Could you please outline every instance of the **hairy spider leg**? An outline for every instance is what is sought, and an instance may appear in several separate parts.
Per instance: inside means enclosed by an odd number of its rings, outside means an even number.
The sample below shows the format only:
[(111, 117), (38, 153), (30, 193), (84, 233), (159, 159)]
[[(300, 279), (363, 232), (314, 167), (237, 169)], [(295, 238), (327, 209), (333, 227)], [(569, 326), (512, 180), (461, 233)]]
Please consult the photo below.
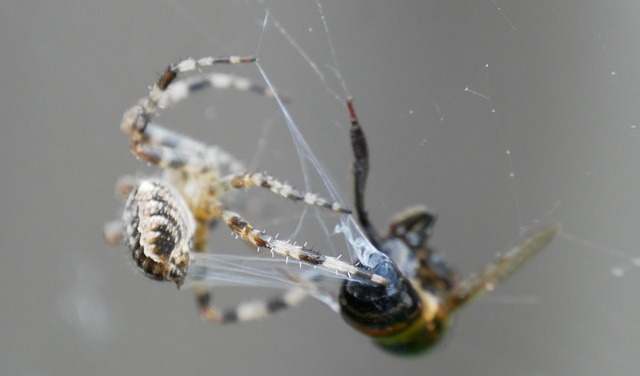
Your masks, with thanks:
[(273, 177), (262, 173), (253, 173), (247, 172), (247, 173), (228, 176), (220, 180), (220, 186), (224, 191), (234, 189), (243, 189), (255, 186), (267, 189), (274, 193), (293, 201), (301, 201), (309, 205), (319, 206), (332, 211), (347, 214), (352, 213), (349, 209), (336, 202), (325, 199), (314, 193), (308, 192), (301, 190), (279, 181)]
[(196, 175), (199, 174), (203, 175), (217, 171), (221, 171), (223, 167), (227, 167), (232, 173), (223, 177), (215, 179), (208, 189), (213, 192), (212, 197), (217, 197), (230, 190), (243, 189), (255, 186), (266, 189), (276, 194), (294, 201), (301, 201), (307, 204), (322, 207), (337, 212), (349, 214), (351, 210), (338, 203), (325, 199), (314, 193), (302, 191), (267, 174), (251, 172), (237, 173), (244, 165), (230, 154), (217, 147), (211, 147), (177, 133), (170, 131), (150, 123), (146, 128), (139, 142), (135, 144), (134, 154), (140, 159), (164, 169), (184, 170)]
[[(224, 209), (219, 205), (213, 205), (214, 210), (221, 211), (214, 216), (222, 218), (235, 235), (259, 248), (267, 248), (273, 253), (287, 258), (291, 258), (312, 265), (319, 265), (338, 272), (383, 284), (386, 280), (366, 270), (341, 261), (337, 258), (323, 255), (312, 249), (275, 238), (261, 230), (255, 228), (238, 214), (229, 210)], [(307, 290), (303, 288), (292, 288), (283, 294), (274, 296), (265, 300), (256, 300), (223, 310), (219, 310), (212, 303), (211, 290), (203, 286), (196, 286), (194, 290), (196, 297), (196, 303), (202, 318), (215, 323), (223, 324), (260, 319), (299, 304), (308, 294)], [(206, 221), (197, 221), (197, 228), (194, 241), (194, 252), (205, 252), (207, 234), (211, 226)], [(292, 196), (279, 193), (285, 197), (289, 198)]]
[[(234, 156), (218, 146), (214, 145), (207, 145), (190, 137), (168, 129), (153, 123), (149, 123), (146, 128), (143, 134), (143, 144), (155, 147), (160, 147), (182, 153), (189, 153), (205, 160), (212, 164), (212, 168), (222, 171), (227, 171), (231, 173), (240, 173), (246, 170), (244, 164)], [(200, 172), (198, 168), (194, 168), (194, 172)], [(197, 167), (200, 163), (194, 163)], [(202, 170), (202, 165), (198, 167)]]
[[(223, 187), (244, 188), (255, 185), (267, 188), (273, 192), (296, 201), (303, 201), (308, 204), (320, 206), (339, 212), (350, 213), (349, 210), (340, 205), (321, 198), (314, 194), (301, 191), (278, 181), (270, 176), (258, 173), (246, 173), (242, 175), (237, 174), (244, 169), (242, 163), (230, 154), (215, 146), (208, 146), (176, 132), (169, 131), (160, 126), (149, 123), (150, 111), (145, 128), (138, 132), (133, 128), (135, 134), (126, 133), (132, 138), (132, 151), (138, 158), (161, 168), (184, 169), (199, 173), (210, 168), (207, 163), (217, 163), (213, 168), (218, 171), (223, 167), (230, 166), (229, 170), (237, 175), (229, 178), (231, 185), (220, 184)], [(275, 93), (267, 87), (253, 83), (247, 79), (216, 73), (198, 77), (190, 77), (181, 81), (173, 82), (178, 72), (186, 72), (217, 63), (246, 63), (255, 61), (254, 57), (235, 57), (212, 57), (195, 60), (190, 58), (170, 66), (151, 90), (147, 98), (141, 100), (141, 105), (135, 106), (124, 114), (122, 125), (123, 130), (132, 130), (131, 125), (139, 121), (139, 111), (130, 111), (138, 107), (158, 109), (176, 103), (186, 98), (192, 93), (210, 87), (221, 89), (232, 87), (239, 90), (256, 92), (266, 97), (275, 97)], [(164, 97), (157, 95), (161, 91)]]
[[(138, 113), (139, 117), (133, 125), (141, 131), (163, 105), (169, 105), (162, 100), (170, 97), (165, 96), (165, 92), (171, 83), (175, 80), (179, 73), (184, 73), (198, 70), (216, 64), (229, 64), (252, 63), (258, 59), (252, 56), (243, 57), (239, 56), (218, 56), (216, 57), (206, 57), (197, 59), (191, 58), (185, 59), (168, 67), (158, 80), (151, 88), (147, 97), (143, 98), (140, 102), (129, 110)], [(123, 121), (122, 127), (124, 131), (126, 125)], [(196, 84), (194, 92), (199, 87)]]
[(204, 320), (219, 324), (229, 324), (262, 319), (298, 305), (302, 300), (315, 291), (317, 293), (322, 290), (314, 279), (322, 277), (307, 277), (295, 274), (291, 274), (284, 270), (283, 275), (287, 277), (293, 282), (297, 283), (298, 287), (293, 287), (281, 294), (275, 295), (265, 299), (257, 299), (250, 301), (241, 303), (235, 306), (223, 309), (219, 309), (211, 303), (212, 298), (211, 291), (201, 286), (196, 286), (196, 302), (199, 313)]
[(282, 102), (286, 104), (290, 102), (290, 98), (281, 93), (276, 93), (268, 87), (254, 82), (246, 78), (218, 72), (202, 75), (188, 77), (179, 81), (175, 81), (167, 88), (161, 101), (162, 105), (160, 107), (164, 109), (174, 105), (186, 99), (194, 93), (211, 88), (220, 90), (233, 89), (239, 91), (252, 92), (264, 97), (272, 99), (278, 97)]
[(343, 273), (355, 278), (372, 281), (378, 284), (384, 285), (387, 281), (383, 278), (367, 270), (342, 261), (335, 257), (322, 255), (320, 252), (304, 246), (293, 244), (288, 241), (282, 241), (262, 231), (255, 228), (236, 213), (228, 210), (223, 210), (220, 216), (236, 235), (258, 247), (266, 248), (279, 255), (301, 261), (311, 265), (322, 266), (339, 273)]
[[(233, 306), (224, 308), (218, 308), (213, 302), (212, 290), (203, 285), (197, 285), (193, 287), (197, 309), (202, 319), (209, 322), (222, 325), (259, 320), (290, 308), (297, 306), (308, 294), (307, 289), (300, 287), (294, 287), (281, 294), (277, 294), (265, 299), (255, 299), (247, 302), (243, 302)], [(207, 222), (197, 221), (196, 234), (194, 244), (194, 252), (206, 253), (206, 235), (211, 227)]]

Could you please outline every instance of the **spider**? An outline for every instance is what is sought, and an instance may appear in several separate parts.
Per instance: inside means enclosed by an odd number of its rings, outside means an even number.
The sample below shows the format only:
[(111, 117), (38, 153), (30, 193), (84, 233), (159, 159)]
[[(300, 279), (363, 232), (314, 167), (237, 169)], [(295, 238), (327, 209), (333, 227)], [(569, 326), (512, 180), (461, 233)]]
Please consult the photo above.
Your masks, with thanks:
[[(178, 74), (193, 71), (216, 64), (255, 63), (255, 57), (221, 56), (196, 59), (189, 58), (169, 66), (150, 90), (148, 94), (124, 113), (120, 129), (129, 137), (131, 151), (138, 159), (164, 170), (161, 178), (121, 178), (116, 187), (117, 196), (126, 199), (122, 219), (108, 224), (105, 228), (105, 237), (112, 243), (125, 243), (130, 251), (135, 265), (149, 278), (162, 281), (170, 281), (180, 288), (189, 274), (194, 253), (205, 253), (209, 229), (218, 221), (224, 222), (236, 236), (258, 248), (267, 248), (272, 253), (331, 270), (346, 276), (376, 284), (385, 284), (386, 280), (364, 268), (340, 260), (336, 257), (326, 256), (315, 250), (284, 241), (254, 227), (237, 213), (228, 209), (223, 199), (224, 193), (253, 186), (264, 188), (293, 201), (300, 201), (336, 212), (349, 214), (349, 210), (340, 204), (297, 189), (263, 173), (247, 172), (240, 161), (217, 146), (211, 146), (152, 123), (153, 118), (163, 109), (179, 102), (193, 93), (208, 87), (221, 88), (233, 87), (240, 90), (257, 92), (267, 97), (276, 97), (275, 92), (242, 78), (219, 74), (212, 74), (176, 80)], [(206, 320), (218, 323), (253, 320), (294, 305), (306, 295), (311, 288), (299, 288), (306, 283), (300, 282), (298, 288), (260, 304), (247, 304), (222, 312), (212, 305), (209, 291), (201, 286), (195, 286), (196, 302), (201, 315)]]
[(342, 284), (339, 300), (340, 312), (345, 321), (358, 331), (372, 338), (377, 345), (390, 352), (399, 355), (411, 355), (423, 353), (437, 343), (443, 336), (449, 324), (452, 312), (475, 297), (493, 289), (535, 255), (550, 242), (560, 227), (552, 226), (542, 229), (521, 244), (478, 272), (462, 279), (444, 259), (428, 245), (436, 217), (424, 207), (420, 206), (410, 208), (392, 218), (387, 236), (381, 236), (369, 220), (364, 202), (366, 184), (369, 168), (369, 159), (367, 143), (355, 111), (353, 101), (350, 97), (346, 102), (351, 122), (350, 136), (354, 157), (353, 167), (355, 204), (356, 216), (370, 242), (387, 257), (380, 258), (376, 265), (371, 266), (371, 271), (387, 279), (389, 284), (383, 285), (364, 284), (358, 281), (346, 281)]

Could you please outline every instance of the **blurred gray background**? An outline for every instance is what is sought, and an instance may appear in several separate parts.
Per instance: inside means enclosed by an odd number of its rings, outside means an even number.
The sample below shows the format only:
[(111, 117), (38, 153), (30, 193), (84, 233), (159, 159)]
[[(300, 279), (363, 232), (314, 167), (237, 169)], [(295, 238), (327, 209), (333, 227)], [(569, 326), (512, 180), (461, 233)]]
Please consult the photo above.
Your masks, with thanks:
[[(555, 1), (272, 1), (265, 4), (254, 0), (226, 2), (169, 0), (132, 2), (13, 1), (0, 4), (0, 172), (0, 374), (5, 375), (254, 375), (434, 375), (637, 375), (640, 254), (638, 247), (640, 165), (640, 6), (637, 2)], [(560, 221), (564, 229), (553, 245), (507, 283), (458, 314), (452, 331), (443, 345), (424, 357), (400, 360), (382, 353), (321, 303), (308, 301), (299, 308), (261, 322), (218, 328), (199, 320), (189, 292), (148, 280), (134, 271), (121, 248), (109, 246), (102, 239), (102, 223), (119, 216), (120, 205), (113, 197), (113, 183), (122, 174), (153, 173), (132, 157), (118, 125), (122, 112), (139, 98), (169, 63), (188, 56), (257, 53), (270, 80), (293, 98), (290, 113), (345, 200), (351, 200), (348, 175), (350, 158), (344, 97), (353, 94), (370, 142), (373, 169), (367, 198), (373, 220), (381, 230), (392, 214), (411, 204), (425, 203), (440, 215), (432, 243), (466, 274), (522, 240), (523, 232)], [(302, 168), (279, 110), (270, 102), (244, 93), (205, 93), (162, 115), (162, 123), (230, 150), (251, 165), (304, 187)], [(251, 189), (238, 200), (239, 209), (265, 228), (294, 232), (301, 207)], [(341, 245), (312, 226), (313, 214), (297, 235), (327, 250)], [(216, 249), (246, 252), (222, 230), (211, 242)], [(256, 66), (219, 69), (262, 81)], [(252, 288), (221, 291), (231, 302), (253, 293)], [(310, 187), (326, 194), (312, 170)]]

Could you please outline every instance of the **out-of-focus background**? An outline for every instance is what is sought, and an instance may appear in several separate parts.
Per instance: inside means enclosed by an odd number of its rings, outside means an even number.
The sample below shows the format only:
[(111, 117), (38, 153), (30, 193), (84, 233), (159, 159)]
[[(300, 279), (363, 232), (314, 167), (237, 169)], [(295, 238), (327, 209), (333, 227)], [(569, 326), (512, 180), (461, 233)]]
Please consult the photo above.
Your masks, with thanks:
[[(0, 328), (0, 373), (4, 375), (206, 375), (450, 374), (459, 375), (636, 375), (640, 342), (638, 287), (640, 280), (639, 224), (640, 150), (640, 7), (634, 2), (563, 1), (543, 2), (484, 0), (449, 2), (425, 1), (213, 1), (167, 0), (92, 2), (27, 1), (0, 4)], [(118, 124), (123, 111), (137, 100), (168, 64), (185, 57), (213, 54), (257, 54), (267, 77), (292, 98), (291, 116), (344, 200), (351, 200), (348, 175), (350, 158), (344, 97), (353, 95), (368, 136), (373, 161), (367, 200), (373, 220), (381, 230), (392, 214), (412, 204), (425, 203), (440, 215), (432, 242), (464, 273), (473, 271), (522, 240), (525, 232), (559, 221), (564, 227), (553, 245), (508, 282), (457, 314), (452, 332), (442, 346), (422, 358), (402, 359), (383, 354), (321, 303), (310, 301), (294, 310), (257, 323), (225, 327), (212, 326), (199, 320), (189, 292), (148, 280), (135, 271), (122, 249), (104, 244), (102, 223), (119, 216), (120, 204), (114, 199), (113, 185), (119, 175), (154, 173), (133, 158)], [(326, 193), (313, 167), (305, 173), (279, 108), (267, 100), (244, 93), (214, 92), (202, 94), (164, 114), (160, 120), (172, 128), (221, 146), (245, 160), (252, 169), (268, 171), (299, 186)], [(341, 244), (312, 225), (315, 213), (254, 190), (238, 195), (237, 208), (262, 227), (279, 230), (328, 250)], [(211, 242), (216, 251), (251, 253), (220, 228)], [(220, 289), (220, 300), (230, 303), (255, 293), (250, 289)], [(263, 82), (256, 65), (219, 69)]]

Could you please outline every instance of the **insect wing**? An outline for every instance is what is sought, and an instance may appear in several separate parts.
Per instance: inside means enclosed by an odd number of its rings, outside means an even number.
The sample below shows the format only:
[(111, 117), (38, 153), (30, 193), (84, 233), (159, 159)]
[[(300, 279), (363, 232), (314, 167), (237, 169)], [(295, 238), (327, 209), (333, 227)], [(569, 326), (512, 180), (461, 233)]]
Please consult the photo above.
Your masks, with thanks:
[(485, 267), (478, 272), (471, 275), (463, 280), (447, 294), (443, 297), (443, 307), (450, 312), (456, 309), (475, 298), (486, 292), (491, 291), (500, 283), (507, 278), (545, 247), (549, 244), (559, 230), (560, 225), (553, 225), (545, 228), (537, 232), (522, 243), (513, 249), (503, 255), (495, 262)]
[(255, 256), (242, 256), (223, 254), (203, 254), (193, 253), (189, 271), (182, 288), (191, 288), (203, 286), (238, 286), (268, 288), (283, 290), (290, 290), (296, 288), (302, 288), (308, 294), (326, 304), (335, 311), (339, 310), (333, 291), (337, 291), (339, 284), (349, 276), (328, 271), (321, 268), (314, 268), (296, 263), (287, 263), (283, 258), (266, 258)]

